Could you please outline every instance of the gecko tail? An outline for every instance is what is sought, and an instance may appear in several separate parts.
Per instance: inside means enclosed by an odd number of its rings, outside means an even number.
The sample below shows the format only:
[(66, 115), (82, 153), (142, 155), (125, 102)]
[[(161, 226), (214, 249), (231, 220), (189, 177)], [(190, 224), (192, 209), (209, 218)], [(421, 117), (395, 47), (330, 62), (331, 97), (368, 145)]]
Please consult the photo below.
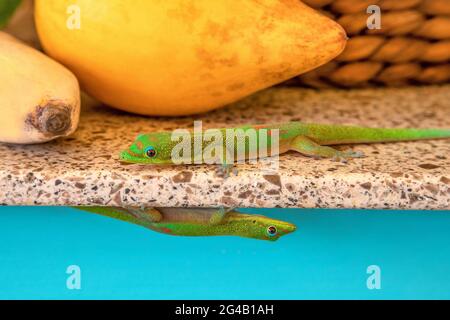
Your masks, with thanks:
[(308, 136), (310, 137), (320, 144), (327, 145), (361, 143), (392, 142), (441, 139), (450, 138), (450, 129), (430, 129), (408, 128), (371, 128), (363, 127), (341, 126), (324, 126), (321, 125), (308, 128)]
[(373, 137), (376, 139), (381, 139), (383, 142), (384, 138), (386, 142), (393, 141), (401, 141), (420, 140), (437, 139), (441, 139), (450, 138), (450, 130), (442, 129), (386, 129), (376, 130), (373, 133)]

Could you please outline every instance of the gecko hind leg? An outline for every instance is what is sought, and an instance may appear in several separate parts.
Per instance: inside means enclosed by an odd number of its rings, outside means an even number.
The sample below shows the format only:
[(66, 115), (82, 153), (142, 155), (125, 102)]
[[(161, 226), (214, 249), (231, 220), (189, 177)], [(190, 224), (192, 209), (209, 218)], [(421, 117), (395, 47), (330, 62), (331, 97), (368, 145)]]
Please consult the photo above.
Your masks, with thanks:
[(142, 207), (138, 208), (134, 207), (125, 207), (124, 209), (128, 211), (134, 215), (149, 222), (154, 223), (160, 222), (163, 218), (161, 212), (156, 209), (152, 208), (146, 208), (142, 206)]
[(328, 158), (333, 160), (346, 162), (348, 159), (357, 158), (361, 158), (365, 156), (362, 152), (348, 151), (340, 151), (328, 146), (322, 146), (318, 144), (312, 140), (304, 136), (297, 136), (291, 143), (290, 149), (298, 152), (304, 155), (316, 158)]

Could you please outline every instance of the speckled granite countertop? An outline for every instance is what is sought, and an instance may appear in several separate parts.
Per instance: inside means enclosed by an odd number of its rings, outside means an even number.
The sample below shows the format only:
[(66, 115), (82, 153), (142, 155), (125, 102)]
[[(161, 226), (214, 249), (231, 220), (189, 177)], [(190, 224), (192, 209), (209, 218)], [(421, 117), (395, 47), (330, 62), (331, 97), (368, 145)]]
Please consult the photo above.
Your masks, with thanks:
[(413, 127), (450, 127), (450, 86), (438, 87), (395, 89), (372, 89), (352, 91), (328, 91), (318, 92), (305, 89), (277, 88), (265, 91), (227, 108), (194, 118), (145, 118), (122, 113), (102, 106), (84, 109), (80, 127), (75, 135), (49, 144), (33, 146), (11, 146), (0, 144), (0, 205), (103, 205), (190, 206), (291, 207), (441, 209), (450, 209), (450, 140), (388, 144), (362, 145), (353, 148), (366, 152), (367, 158), (354, 160), (346, 164), (325, 160), (314, 160), (292, 152), (280, 157), (280, 169), (276, 175), (261, 171), (261, 164), (247, 164), (239, 166), (239, 175), (224, 179), (218, 175), (215, 166), (181, 166), (157, 167), (121, 164), (117, 160), (118, 151), (128, 146), (138, 133), (192, 126), (194, 120), (203, 120), (205, 128), (230, 126), (246, 123), (262, 123), (295, 120), (315, 122), (378, 126)]

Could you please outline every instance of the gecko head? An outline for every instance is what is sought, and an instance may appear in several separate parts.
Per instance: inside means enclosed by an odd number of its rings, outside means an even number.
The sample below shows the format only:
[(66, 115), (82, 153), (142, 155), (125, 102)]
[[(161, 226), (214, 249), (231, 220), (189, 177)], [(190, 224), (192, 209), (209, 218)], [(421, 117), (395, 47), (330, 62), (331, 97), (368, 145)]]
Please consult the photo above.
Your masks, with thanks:
[(281, 237), (295, 231), (296, 227), (294, 224), (287, 222), (270, 218), (268, 217), (256, 215), (244, 215), (240, 214), (235, 217), (235, 221), (241, 225), (241, 228), (236, 228), (237, 230), (241, 229), (241, 235), (250, 238), (262, 240), (272, 241), (276, 241)]
[(145, 134), (139, 135), (131, 146), (127, 149), (122, 151), (119, 156), (120, 160), (124, 162), (132, 163), (155, 164), (159, 165), (172, 163), (171, 158), (171, 145), (173, 144), (171, 140), (171, 133), (167, 132), (158, 132), (160, 133)]

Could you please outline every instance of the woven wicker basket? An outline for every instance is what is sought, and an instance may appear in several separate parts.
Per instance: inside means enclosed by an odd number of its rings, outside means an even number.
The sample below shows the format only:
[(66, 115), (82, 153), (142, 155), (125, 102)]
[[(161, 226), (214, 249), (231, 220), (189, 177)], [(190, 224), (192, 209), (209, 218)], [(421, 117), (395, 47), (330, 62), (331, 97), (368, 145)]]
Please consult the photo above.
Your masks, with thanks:
[[(346, 87), (359, 87), (377, 85), (398, 86), (410, 84), (438, 84), (450, 81), (450, 0), (302, 0), (312, 7), (320, 10), (340, 23), (346, 30), (350, 38), (345, 52), (334, 61), (311, 72), (291, 80), (286, 84), (295, 85), (305, 85), (318, 88), (322, 88), (339, 86)], [(369, 16), (366, 12), (369, 5), (378, 5), (381, 9), (381, 21), (382, 25), (380, 30), (368, 30), (367, 25), (367, 20)]]

